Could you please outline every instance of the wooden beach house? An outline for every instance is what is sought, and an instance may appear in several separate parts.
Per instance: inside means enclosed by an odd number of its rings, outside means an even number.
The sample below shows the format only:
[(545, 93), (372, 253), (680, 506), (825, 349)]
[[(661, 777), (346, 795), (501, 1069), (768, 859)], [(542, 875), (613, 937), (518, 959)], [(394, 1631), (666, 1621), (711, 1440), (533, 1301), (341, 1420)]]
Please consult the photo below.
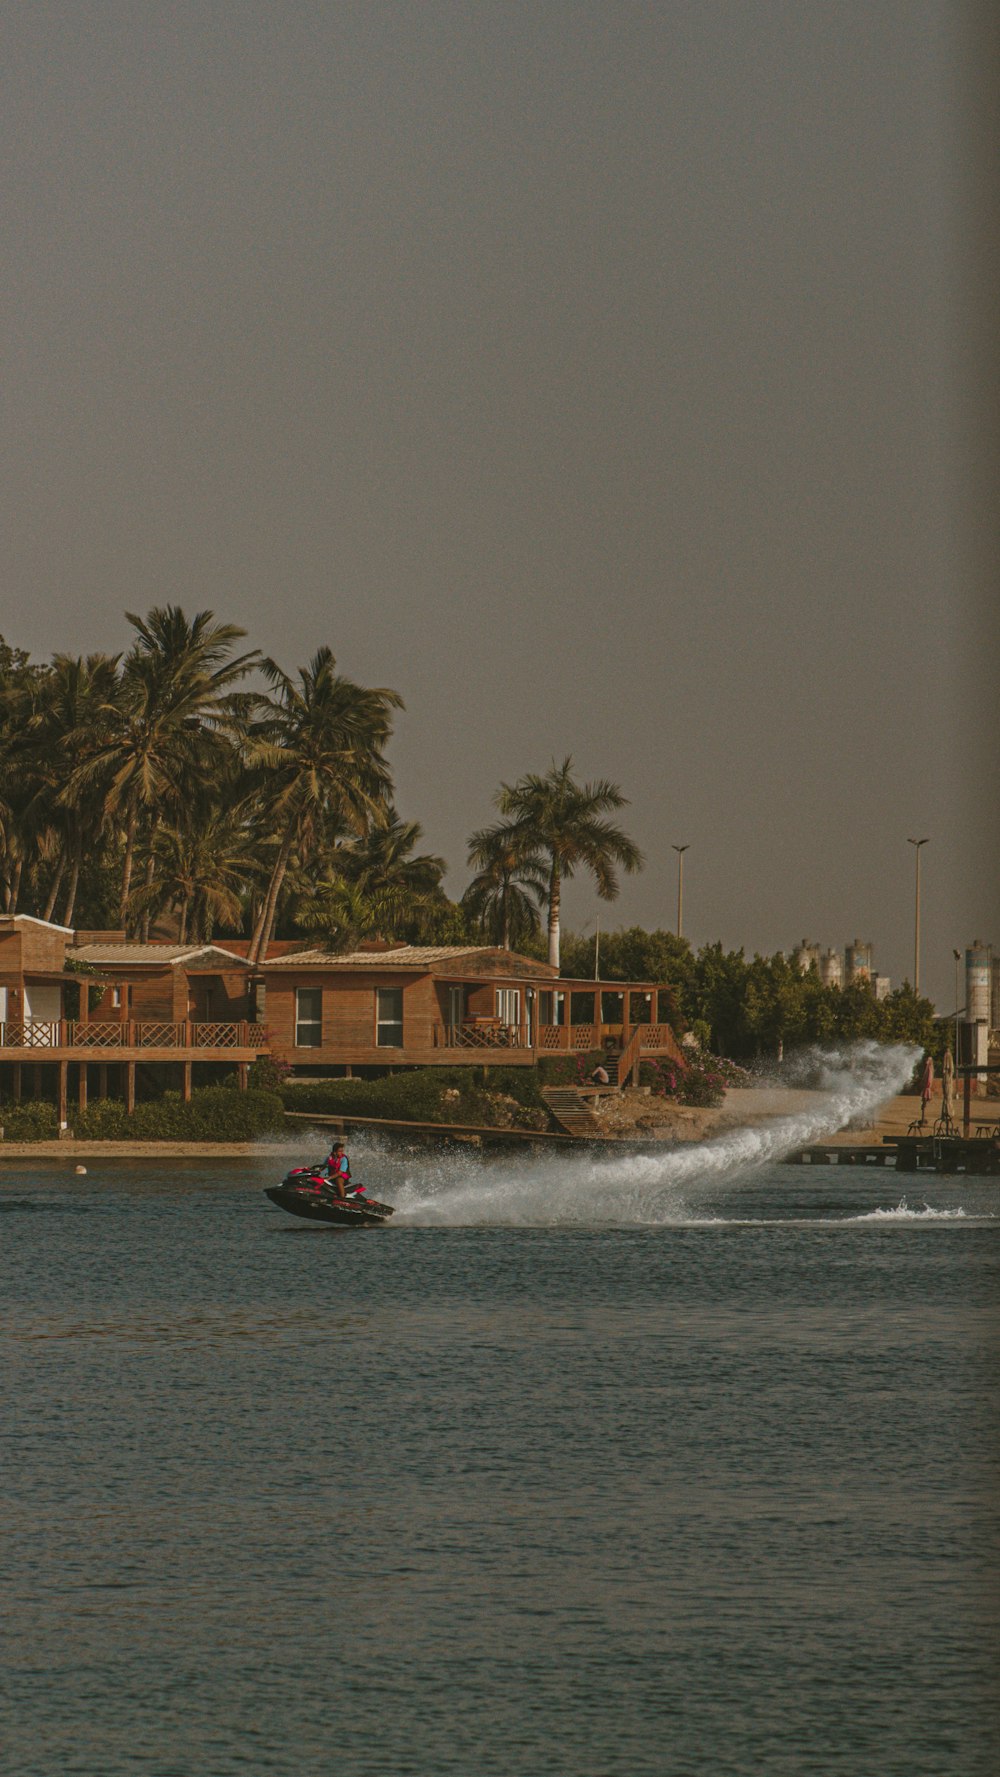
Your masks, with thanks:
[(236, 1068), (240, 1085), (246, 1085), (248, 1066), (266, 1047), (266, 1032), (248, 1017), (248, 971), (245, 959), (221, 947), (128, 942), (121, 933), (80, 933), (28, 916), (0, 916), (0, 1093), (6, 1098), (53, 1096), (64, 1122), (70, 1097), (83, 1109), (92, 1090), (102, 1097), (111, 1093), (135, 1105), (137, 1070), (166, 1069), (159, 1079), (177, 1085), (184, 1097), (220, 1062)]
[(71, 1100), (84, 1109), (90, 1095), (119, 1097), (131, 1108), (137, 1095), (173, 1086), (189, 1099), (193, 1086), (217, 1076), (220, 1063), (234, 1070), (243, 1088), (254, 1059), (273, 1054), (300, 1077), (476, 1063), (532, 1068), (542, 1056), (605, 1053), (615, 1058), (620, 1085), (636, 1080), (641, 1059), (656, 1056), (684, 1065), (656, 983), (567, 980), (549, 964), (503, 949), (480, 946), (419, 946), (373, 942), (341, 955), (279, 940), (262, 965), (249, 965), (245, 938), (198, 945), (127, 940), (121, 932), (78, 932), (29, 916), (0, 914), (0, 1099), (51, 1098), (64, 1122)]
[(611, 1050), (618, 1056), (622, 1083), (637, 1072), (640, 1057), (662, 1056), (684, 1063), (660, 1002), (662, 990), (657, 983), (573, 981), (560, 977), (553, 965), (498, 948), (474, 946), (423, 946), (370, 943), (342, 956), (306, 947), (271, 955), (256, 973), (257, 1012), (268, 1030), (270, 1047), (298, 1073), (344, 1072), (358, 1069), (483, 1063), (533, 1067), (541, 1055)]

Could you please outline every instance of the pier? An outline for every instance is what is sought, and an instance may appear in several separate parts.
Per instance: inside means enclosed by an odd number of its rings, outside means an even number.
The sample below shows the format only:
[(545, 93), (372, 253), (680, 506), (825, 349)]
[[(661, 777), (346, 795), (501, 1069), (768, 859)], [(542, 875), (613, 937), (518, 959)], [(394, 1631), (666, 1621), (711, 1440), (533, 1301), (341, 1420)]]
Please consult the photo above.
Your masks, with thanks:
[(927, 1172), (983, 1176), (1000, 1175), (1000, 1138), (988, 1133), (973, 1137), (957, 1136), (927, 1135), (885, 1136), (879, 1144), (812, 1143), (792, 1151), (786, 1157), (785, 1164), (814, 1165), (893, 1166), (897, 1172)]

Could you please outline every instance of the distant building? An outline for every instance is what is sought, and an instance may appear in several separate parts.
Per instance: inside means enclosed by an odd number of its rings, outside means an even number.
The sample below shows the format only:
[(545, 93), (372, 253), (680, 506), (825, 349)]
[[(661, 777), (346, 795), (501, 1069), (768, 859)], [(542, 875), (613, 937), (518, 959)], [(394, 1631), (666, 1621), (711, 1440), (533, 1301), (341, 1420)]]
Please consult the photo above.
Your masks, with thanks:
[(985, 1085), (987, 1077), (985, 1070), (989, 1063), (990, 1027), (993, 1008), (993, 967), (992, 946), (983, 946), (977, 938), (965, 953), (965, 1008), (960, 1047), (960, 1058), (968, 1065), (982, 1066), (984, 1072), (976, 1077), (981, 1087)]
[(848, 986), (859, 980), (871, 980), (873, 972), (872, 944), (855, 938), (853, 944), (848, 946), (846, 952), (846, 978)]
[(824, 986), (840, 989), (843, 984), (843, 960), (839, 951), (830, 949), (822, 954), (820, 965), (820, 974)]
[(813, 968), (819, 973), (821, 961), (821, 948), (819, 944), (812, 943), (804, 938), (792, 953), (792, 960), (799, 972), (805, 975)]
[(877, 999), (884, 1000), (891, 993), (891, 982), (888, 976), (874, 974), (873, 945), (857, 938), (843, 952), (833, 947), (824, 950), (819, 944), (803, 938), (792, 952), (792, 963), (804, 975), (815, 969), (824, 987), (840, 989), (859, 981), (868, 981), (872, 986)]

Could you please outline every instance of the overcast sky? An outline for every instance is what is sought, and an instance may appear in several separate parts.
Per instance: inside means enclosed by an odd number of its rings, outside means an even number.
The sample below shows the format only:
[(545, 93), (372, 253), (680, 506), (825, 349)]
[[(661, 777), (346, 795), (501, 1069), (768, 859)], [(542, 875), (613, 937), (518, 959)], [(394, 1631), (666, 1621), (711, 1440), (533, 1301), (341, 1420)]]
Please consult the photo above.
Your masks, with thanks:
[[(995, 829), (989, 612), (996, 508), (988, 254), (988, 8), (953, 0), (364, 0), (34, 1), (4, 6), (5, 324), (3, 634), (36, 655), (125, 645), (124, 611), (172, 601), (238, 621), (290, 670), (328, 642), (349, 677), (398, 688), (407, 703), (392, 750), (400, 809), (450, 861), (452, 893), (464, 888), (467, 834), (489, 820), (496, 785), (571, 753), (581, 777), (611, 776), (631, 799), (625, 821), (649, 860), (601, 922), (674, 925), (677, 843), (686, 843), (685, 934), (761, 950), (872, 939), (881, 971), (913, 974), (913, 851), (906, 838), (924, 836), (923, 985), (951, 1009), (953, 946), (1000, 939), (1000, 909), (986, 833)], [(567, 893), (568, 924), (592, 922), (600, 904), (582, 881)]]

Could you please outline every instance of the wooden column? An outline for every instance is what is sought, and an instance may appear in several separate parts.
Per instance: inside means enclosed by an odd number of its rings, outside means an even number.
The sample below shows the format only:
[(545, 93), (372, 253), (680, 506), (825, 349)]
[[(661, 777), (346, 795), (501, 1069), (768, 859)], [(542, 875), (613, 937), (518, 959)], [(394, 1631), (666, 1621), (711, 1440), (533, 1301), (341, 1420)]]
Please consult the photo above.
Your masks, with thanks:
[(64, 1060), (58, 1063), (58, 1119), (60, 1128), (68, 1121), (68, 1063)]
[(86, 1111), (88, 1098), (88, 1073), (86, 1061), (81, 1061), (78, 1065), (78, 1105), (81, 1112)]
[(135, 1062), (130, 1060), (125, 1065), (125, 1101), (127, 1114), (131, 1115), (135, 1107), (135, 1084), (136, 1066)]
[(185, 1103), (190, 1102), (192, 1093), (192, 1064), (189, 1060), (182, 1063), (182, 1098)]
[(108, 1068), (107, 1063), (102, 1061), (98, 1067), (98, 1095), (101, 1100), (106, 1100), (108, 1095)]
[(622, 1003), (623, 1047), (628, 1043), (630, 1033), (631, 992), (625, 987), (622, 994)]
[(246, 1091), (248, 1086), (248, 1065), (245, 1061), (238, 1064), (238, 1084), (240, 1090)]

